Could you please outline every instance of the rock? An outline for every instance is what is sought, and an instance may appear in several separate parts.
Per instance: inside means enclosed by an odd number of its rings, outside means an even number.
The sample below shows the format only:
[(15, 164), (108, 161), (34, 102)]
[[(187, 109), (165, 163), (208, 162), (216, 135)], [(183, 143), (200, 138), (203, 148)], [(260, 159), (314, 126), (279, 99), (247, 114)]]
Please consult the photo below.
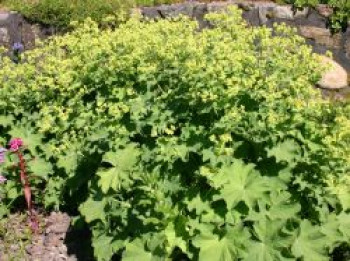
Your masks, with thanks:
[(261, 26), (267, 23), (270, 18), (273, 18), (274, 14), (274, 4), (273, 6), (269, 5), (262, 5), (258, 7), (258, 14)]
[(207, 5), (203, 3), (197, 3), (197, 5), (195, 5), (193, 10), (193, 14), (192, 18), (197, 20), (199, 24), (199, 28), (201, 29), (206, 27), (208, 24), (205, 20), (204, 22), (204, 17), (207, 12)]
[(254, 9), (257, 9), (255, 5), (251, 3), (243, 2), (242, 3), (238, 3), (237, 6), (244, 11), (250, 11)]
[(214, 12), (222, 12), (226, 10), (229, 4), (229, 3), (218, 2), (214, 2), (212, 3), (208, 3), (207, 6), (207, 10), (209, 13)]
[(194, 6), (193, 14), (193, 18), (198, 19), (203, 19), (204, 16), (207, 12), (207, 5), (202, 3), (198, 3), (198, 4)]
[(339, 33), (332, 35), (329, 29), (312, 26), (301, 26), (300, 29), (300, 34), (306, 38), (311, 39), (315, 41), (315, 43), (326, 46), (327, 48), (340, 49), (342, 48), (342, 37), (341, 33)]
[(313, 26), (323, 28), (327, 28), (328, 22), (328, 18), (325, 17), (319, 14), (319, 12), (313, 8), (310, 8), (305, 22), (307, 22), (303, 24), (306, 24), (310, 26)]
[(294, 19), (294, 13), (292, 7), (293, 6), (286, 5), (282, 5), (284, 6), (276, 6), (273, 10), (273, 18), (284, 19), (290, 20)]
[(161, 16), (159, 12), (155, 8), (147, 7), (146, 7), (141, 9), (142, 14), (145, 18), (154, 19), (161, 18)]
[(327, 18), (331, 16), (332, 15), (334, 11), (333, 8), (332, 8), (328, 5), (324, 4), (320, 4), (315, 7), (315, 8), (318, 13), (322, 16)]
[(53, 212), (48, 219), (47, 224), (46, 232), (47, 234), (51, 233), (60, 234), (64, 234), (67, 232), (70, 225), (70, 219), (68, 215), (63, 213), (57, 213)]
[(349, 27), (348, 26), (347, 31), (345, 37), (345, 42), (344, 47), (347, 58), (350, 59), (350, 24)]
[(58, 247), (62, 244), (61, 240), (60, 236), (59, 238), (56, 234), (49, 233), (51, 234), (48, 234), (45, 238), (44, 244), (45, 246), (49, 246), (52, 247), (50, 246)]
[(260, 24), (259, 16), (259, 12), (258, 8), (252, 8), (252, 9), (247, 11), (243, 9), (244, 10), (242, 16), (247, 23), (252, 26), (259, 26)]
[(4, 27), (1, 27), (0, 30), (0, 43), (1, 45), (5, 45), (9, 44), (10, 38), (9, 40), (8, 29)]
[(346, 71), (343, 67), (333, 60), (325, 56), (321, 56), (321, 65), (330, 67), (322, 76), (321, 80), (318, 82), (318, 86), (325, 89), (339, 89), (347, 87), (348, 83), (348, 76)]
[(299, 9), (295, 11), (294, 16), (294, 18), (306, 18), (308, 15), (310, 11), (310, 8), (306, 7), (304, 8), (299, 10)]
[(8, 18), (9, 20), (10, 15), (11, 14), (7, 12), (5, 13), (0, 13), (0, 22), (2, 23), (7, 22)]
[(180, 15), (185, 15), (191, 17), (193, 16), (194, 6), (193, 4), (175, 4), (173, 5), (163, 5), (158, 7), (158, 12), (159, 12), (161, 17), (164, 18), (168, 18), (176, 17)]

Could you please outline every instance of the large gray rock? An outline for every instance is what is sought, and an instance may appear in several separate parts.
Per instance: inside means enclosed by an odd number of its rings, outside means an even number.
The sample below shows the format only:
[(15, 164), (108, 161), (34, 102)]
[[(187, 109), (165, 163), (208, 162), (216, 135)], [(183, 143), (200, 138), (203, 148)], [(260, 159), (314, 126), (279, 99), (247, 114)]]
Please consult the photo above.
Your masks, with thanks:
[(320, 56), (322, 65), (330, 68), (326, 70), (326, 71), (322, 76), (321, 80), (318, 82), (318, 86), (325, 89), (339, 89), (344, 88), (348, 86), (348, 76), (346, 70), (339, 64), (330, 58), (329, 58), (325, 56)]
[(332, 34), (329, 29), (325, 28), (318, 27), (312, 26), (301, 26), (300, 29), (300, 34), (305, 37), (305, 38), (314, 40), (317, 44), (323, 45), (329, 48), (337, 49), (341, 49), (342, 47), (342, 37), (341, 33), (339, 33), (332, 35)]

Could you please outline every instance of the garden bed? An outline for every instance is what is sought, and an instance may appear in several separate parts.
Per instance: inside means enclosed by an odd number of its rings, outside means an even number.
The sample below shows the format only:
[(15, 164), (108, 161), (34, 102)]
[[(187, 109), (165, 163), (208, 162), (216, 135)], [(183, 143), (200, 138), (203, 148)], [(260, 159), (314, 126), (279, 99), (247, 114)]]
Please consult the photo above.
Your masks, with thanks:
[[(38, 215), (40, 226), (37, 233), (33, 234), (28, 224), (27, 215), (18, 213), (11, 215), (7, 218), (2, 220), (0, 224), (0, 261), (17, 260), (54, 261), (74, 261), (78, 259), (73, 255), (69, 255), (67, 247), (64, 242), (67, 233), (70, 226), (70, 217), (66, 214), (59, 212), (52, 212), (49, 216), (42, 215)], [(79, 238), (74, 239), (79, 241)]]

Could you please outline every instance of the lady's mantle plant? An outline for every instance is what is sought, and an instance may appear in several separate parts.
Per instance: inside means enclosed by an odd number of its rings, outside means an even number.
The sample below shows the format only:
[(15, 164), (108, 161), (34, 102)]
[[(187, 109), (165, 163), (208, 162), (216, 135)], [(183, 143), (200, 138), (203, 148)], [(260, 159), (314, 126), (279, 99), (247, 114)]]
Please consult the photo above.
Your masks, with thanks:
[[(350, 132), (350, 107), (348, 103), (336, 105), (322, 98), (320, 92), (313, 87), (320, 77), (319, 59), (293, 30), (285, 26), (275, 26), (273, 30), (265, 28), (250, 28), (242, 21), (240, 11), (233, 9), (226, 13), (207, 16), (212, 28), (199, 31), (197, 23), (185, 18), (157, 21), (142, 21), (132, 19), (115, 30), (100, 31), (97, 25), (88, 21), (72, 33), (53, 39), (37, 49), (23, 53), (23, 62), (17, 65), (5, 60), (0, 70), (0, 132), (13, 137), (22, 137), (28, 152), (28, 171), (36, 175), (34, 187), (42, 192), (34, 198), (46, 208), (61, 207), (80, 214), (90, 227), (96, 259), (103, 261), (119, 255), (125, 261), (183, 259), (207, 261), (256, 260), (329, 260), (332, 252), (340, 246), (350, 244)], [(8, 176), (3, 202), (11, 202), (13, 187)]]

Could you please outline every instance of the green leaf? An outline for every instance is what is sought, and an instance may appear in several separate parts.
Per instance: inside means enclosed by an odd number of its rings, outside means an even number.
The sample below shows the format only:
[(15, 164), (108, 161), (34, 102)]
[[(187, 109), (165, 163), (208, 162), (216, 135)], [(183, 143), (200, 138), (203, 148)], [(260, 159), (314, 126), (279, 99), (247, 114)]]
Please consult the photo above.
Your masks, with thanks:
[(337, 219), (339, 223), (339, 229), (340, 233), (344, 236), (346, 242), (349, 242), (350, 240), (350, 214), (343, 212), (337, 216)]
[(112, 237), (103, 234), (97, 235), (94, 234), (92, 244), (94, 248), (94, 254), (98, 261), (110, 261), (112, 258), (114, 253), (115, 253), (124, 246), (123, 241), (119, 240), (114, 241)]
[(268, 155), (268, 157), (275, 157), (277, 162), (282, 162), (293, 163), (297, 157), (300, 157), (300, 146), (294, 141), (290, 139), (288, 139), (284, 141), (279, 143), (274, 147), (270, 149), (267, 149)]
[(48, 179), (48, 175), (53, 173), (53, 169), (51, 163), (48, 162), (43, 159), (39, 158), (36, 158), (28, 163), (28, 166), (31, 172), (36, 176), (38, 176), (45, 179)]
[(112, 167), (107, 169), (103, 169), (99, 170), (97, 174), (100, 178), (99, 185), (104, 193), (108, 193), (109, 189), (118, 190), (122, 186), (127, 187), (131, 184), (130, 175), (138, 160), (140, 153), (138, 149), (133, 144), (129, 144), (126, 148), (118, 150), (117, 152), (107, 152), (104, 157), (102, 161), (112, 165)]
[(183, 253), (188, 253), (188, 250), (187, 243), (183, 238), (179, 236), (173, 223), (169, 223), (169, 224), (164, 231), (167, 241), (168, 251), (166, 252), (170, 255), (177, 246)]
[(162, 261), (166, 259), (154, 255), (150, 252), (145, 250), (145, 247), (143, 242), (141, 239), (137, 239), (133, 241), (126, 244), (126, 246), (125, 251), (124, 251), (122, 260), (125, 261), (133, 261), (137, 260), (148, 261)]
[(191, 211), (195, 210), (195, 211), (198, 216), (204, 212), (206, 211), (207, 213), (210, 209), (210, 206), (208, 202), (202, 200), (200, 196), (201, 195), (197, 195), (197, 196), (193, 198), (190, 200), (186, 200), (186, 204), (189, 211)]
[(248, 261), (251, 260), (263, 261), (278, 260), (289, 260), (282, 255), (283, 250), (287, 250), (292, 242), (292, 237), (281, 232), (285, 225), (286, 220), (272, 220), (266, 217), (261, 217), (260, 220), (256, 221), (253, 226), (254, 230), (253, 230), (256, 240), (251, 240), (248, 249), (248, 253), (244, 260)]
[(88, 198), (88, 200), (81, 204), (79, 208), (80, 213), (84, 216), (87, 223), (90, 223), (96, 220), (100, 220), (104, 222), (106, 217), (105, 213), (105, 209), (106, 203), (105, 199), (101, 200), (93, 200), (92, 198)]
[(17, 127), (16, 129), (12, 129), (9, 133), (10, 134), (12, 138), (20, 138), (23, 140), (24, 146), (26, 146), (34, 155), (36, 151), (36, 148), (42, 146), (42, 135), (34, 133), (33, 134), (33, 130), (29, 127)]
[(242, 226), (238, 225), (234, 227), (229, 228), (225, 236), (220, 239), (217, 235), (208, 233), (202, 234), (196, 237), (193, 241), (193, 245), (199, 249), (199, 260), (204, 261), (225, 261), (236, 260), (242, 257), (242, 256), (246, 250), (246, 247), (249, 241), (249, 234)]
[(10, 115), (6, 116), (4, 115), (0, 115), (0, 126), (6, 127), (11, 126), (12, 122), (13, 124), (14, 118), (14, 117)]
[(67, 150), (64, 155), (60, 155), (60, 156), (57, 162), (57, 167), (62, 168), (69, 174), (75, 171), (78, 165), (79, 155), (78, 157), (78, 152), (75, 150)]
[(270, 186), (265, 178), (260, 175), (254, 168), (254, 165), (246, 164), (239, 160), (235, 160), (233, 164), (227, 167), (223, 167), (218, 174), (211, 177), (214, 187), (220, 189), (220, 194), (215, 196), (214, 200), (222, 199), (226, 202), (229, 209), (234, 208), (240, 201), (244, 201), (248, 207), (252, 208), (255, 202), (259, 199), (265, 197), (265, 192), (271, 190)]
[(329, 259), (326, 247), (328, 244), (328, 240), (326, 236), (321, 233), (319, 227), (313, 225), (307, 220), (303, 220), (300, 224), (299, 232), (292, 246), (292, 252), (296, 258), (302, 258), (306, 261), (325, 261)]

